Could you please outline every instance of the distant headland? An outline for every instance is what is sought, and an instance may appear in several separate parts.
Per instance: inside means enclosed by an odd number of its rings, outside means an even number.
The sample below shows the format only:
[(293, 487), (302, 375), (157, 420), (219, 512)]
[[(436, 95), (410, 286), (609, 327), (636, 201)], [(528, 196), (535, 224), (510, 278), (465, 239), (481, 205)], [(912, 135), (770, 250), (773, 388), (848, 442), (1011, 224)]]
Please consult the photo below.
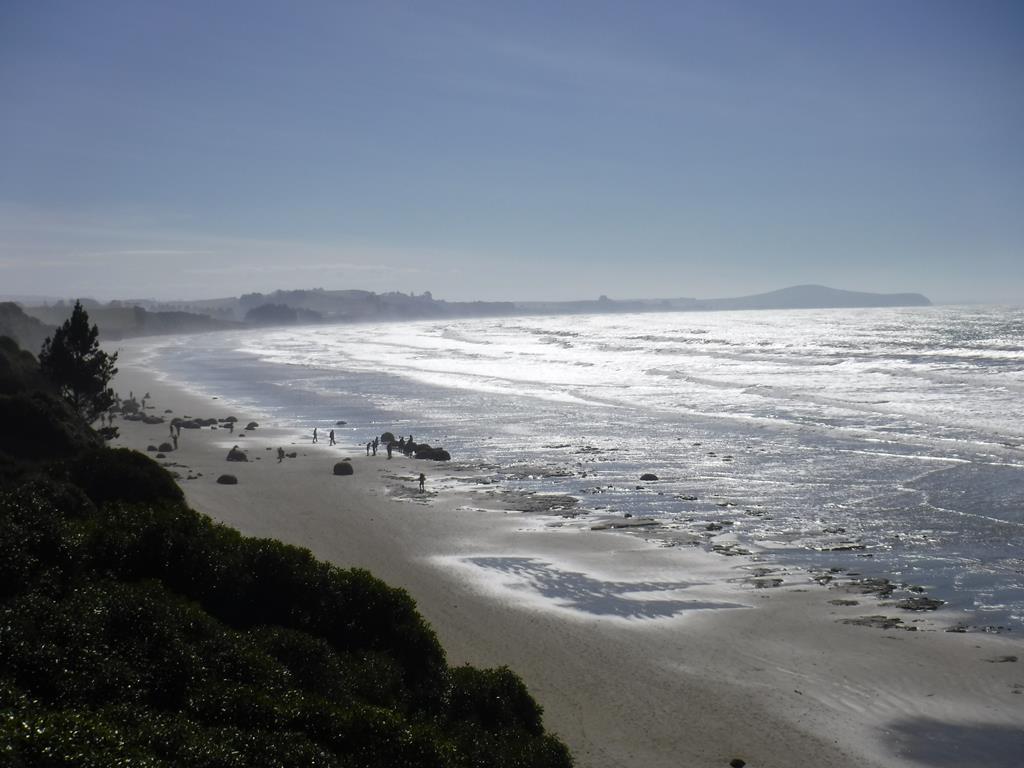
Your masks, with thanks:
[[(593, 300), (537, 302), (451, 302), (432, 298), (432, 294), (378, 293), (361, 290), (278, 290), (267, 294), (251, 293), (236, 297), (187, 301), (125, 300), (103, 303), (89, 298), (80, 299), (105, 339), (164, 334), (187, 333), (249, 327), (320, 323), (337, 323), (551, 314), (580, 314), (682, 311), (759, 310), (931, 306), (930, 299), (919, 293), (882, 294), (841, 290), (818, 285), (800, 285), (760, 294), (731, 298), (709, 299), (685, 298), (619, 300), (603, 296)], [(75, 300), (34, 300), (22, 298), (17, 302), (0, 303), (0, 335), (9, 335), (30, 349), (38, 349), (40, 341), (69, 316)]]

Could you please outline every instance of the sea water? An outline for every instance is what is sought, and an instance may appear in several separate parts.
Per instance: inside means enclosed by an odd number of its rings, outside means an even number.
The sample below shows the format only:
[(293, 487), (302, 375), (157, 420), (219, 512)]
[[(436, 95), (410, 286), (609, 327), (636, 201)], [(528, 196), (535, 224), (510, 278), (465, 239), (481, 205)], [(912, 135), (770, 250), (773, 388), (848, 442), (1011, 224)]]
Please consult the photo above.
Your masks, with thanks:
[[(202, 392), (219, 395), (280, 426), (335, 431), (353, 449), (386, 430), (445, 447), (457, 459), (478, 461), (510, 488), (571, 494), (593, 515), (654, 519), (659, 525), (641, 534), (664, 543), (751, 552), (778, 572), (884, 577), (947, 602), (972, 627), (1024, 629), (1024, 310), (998, 307), (911, 308), (542, 316), (277, 328), (147, 340), (150, 366)], [(656, 474), (657, 482), (639, 482), (642, 473)]]

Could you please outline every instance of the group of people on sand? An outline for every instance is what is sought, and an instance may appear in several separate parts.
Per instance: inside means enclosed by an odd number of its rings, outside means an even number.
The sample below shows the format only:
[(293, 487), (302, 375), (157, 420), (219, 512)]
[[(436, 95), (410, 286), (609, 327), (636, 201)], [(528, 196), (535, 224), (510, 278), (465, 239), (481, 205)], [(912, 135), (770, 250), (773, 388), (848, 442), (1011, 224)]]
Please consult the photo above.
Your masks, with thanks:
[[(388, 460), (392, 458), (393, 448), (397, 446), (400, 451), (406, 454), (406, 447), (415, 445), (413, 436), (411, 433), (408, 438), (400, 437), (398, 441), (390, 440), (384, 442)], [(366, 456), (376, 456), (381, 442), (380, 437), (375, 437), (366, 443)], [(418, 476), (419, 492), (424, 492), (426, 478), (424, 472)], [(319, 435), (318, 428), (314, 427), (312, 433), (312, 443), (318, 443)], [(335, 433), (332, 428), (329, 432), (329, 445), (336, 445)], [(284, 459), (284, 449), (278, 448), (278, 463)]]

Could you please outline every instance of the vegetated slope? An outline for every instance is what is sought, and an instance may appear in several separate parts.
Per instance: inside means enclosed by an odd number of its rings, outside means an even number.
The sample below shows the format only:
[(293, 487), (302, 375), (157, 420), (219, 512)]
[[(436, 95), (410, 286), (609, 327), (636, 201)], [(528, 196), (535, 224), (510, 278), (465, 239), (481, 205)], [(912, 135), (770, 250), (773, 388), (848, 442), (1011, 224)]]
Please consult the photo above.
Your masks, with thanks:
[(441, 646), (405, 591), (391, 588), (362, 569), (343, 569), (317, 560), (308, 551), (272, 540), (248, 538), (185, 507), (181, 491), (167, 472), (141, 453), (84, 442), (74, 431), (88, 428), (72, 421), (33, 371), (34, 360), (6, 344), (8, 397), (37, 398), (55, 444), (51, 455), (5, 462), (0, 489), (0, 755), (5, 765), (36, 766), (383, 766), (570, 766), (566, 747), (542, 730), (541, 711), (518, 678), (507, 669), (448, 668)]
[(34, 354), (38, 354), (45, 338), (53, 334), (54, 326), (48, 325), (36, 318), (28, 315), (16, 304), (12, 302), (0, 302), (0, 336), (10, 337), (23, 348), (30, 351)]

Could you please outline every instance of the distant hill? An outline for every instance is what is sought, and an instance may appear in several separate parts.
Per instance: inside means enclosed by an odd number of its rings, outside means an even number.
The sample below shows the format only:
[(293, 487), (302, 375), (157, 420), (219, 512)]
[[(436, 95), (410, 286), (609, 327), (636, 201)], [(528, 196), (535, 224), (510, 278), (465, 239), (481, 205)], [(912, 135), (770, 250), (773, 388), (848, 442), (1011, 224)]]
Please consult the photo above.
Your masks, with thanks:
[(773, 309), (859, 308), (909, 306), (931, 306), (931, 300), (919, 293), (882, 294), (841, 290), (818, 285), (799, 285), (761, 294), (742, 297), (707, 300), (697, 300), (695, 309), (732, 310)]
[[(191, 333), (225, 329), (241, 325), (235, 322), (212, 318), (206, 315), (182, 311), (150, 311), (139, 306), (127, 306), (120, 302), (115, 302), (105, 305), (89, 300), (81, 300), (89, 313), (90, 320), (97, 324), (102, 338), (112, 340), (133, 336)], [(74, 303), (60, 302), (49, 306), (25, 307), (25, 313), (52, 326), (59, 326), (70, 316)]]
[(596, 300), (561, 302), (516, 302), (518, 313), (582, 314), (669, 311), (761, 310), (917, 306), (931, 306), (930, 300), (919, 293), (882, 294), (848, 291), (817, 285), (799, 285), (766, 293), (742, 297), (714, 299), (679, 298), (665, 299), (638, 299), (616, 300), (603, 296)]
[[(322, 324), (552, 314), (565, 315), (684, 311), (928, 306), (932, 303), (924, 296), (916, 293), (882, 294), (848, 291), (813, 285), (802, 285), (745, 297), (714, 299), (679, 298), (618, 300), (603, 296), (591, 300), (528, 302), (452, 302), (434, 299), (430, 292), (405, 294), (400, 292), (376, 293), (363, 290), (328, 290), (320, 289), (277, 291), (214, 299), (168, 302), (149, 300), (114, 301), (104, 304), (91, 299), (80, 299), (105, 340), (147, 335), (188, 333), (249, 327), (318, 323)], [(61, 300), (51, 305), (24, 307), (24, 312), (15, 304), (0, 304), (0, 333), (17, 338), (23, 346), (37, 351), (44, 337), (69, 317), (73, 303)]]

